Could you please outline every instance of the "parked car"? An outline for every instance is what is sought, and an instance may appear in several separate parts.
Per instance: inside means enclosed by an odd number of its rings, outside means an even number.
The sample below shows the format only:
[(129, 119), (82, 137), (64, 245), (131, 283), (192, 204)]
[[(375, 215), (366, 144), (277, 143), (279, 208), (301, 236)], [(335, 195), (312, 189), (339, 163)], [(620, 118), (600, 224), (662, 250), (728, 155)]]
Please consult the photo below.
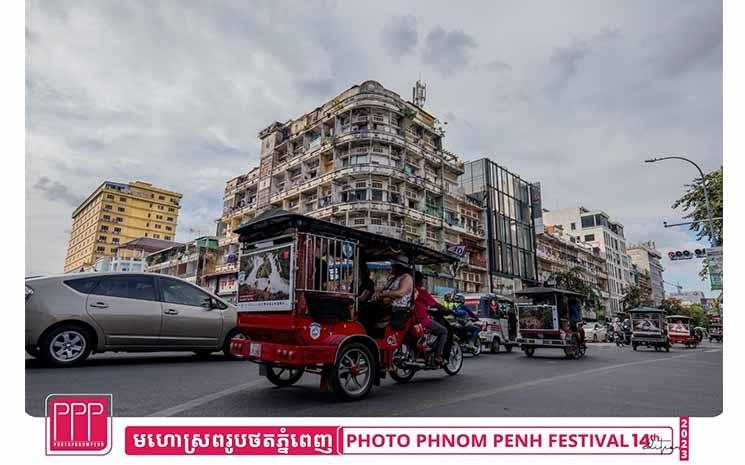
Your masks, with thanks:
[(92, 353), (111, 351), (191, 351), (203, 355), (219, 350), (230, 356), (229, 348), (232, 337), (241, 337), (242, 333), (237, 327), (237, 308), (201, 288), (182, 279), (155, 274), (126, 272), (128, 273), (82, 273), (25, 279), (25, 299), (26, 303), (25, 334), (26, 352), (55, 366), (69, 366), (81, 363)]
[(585, 340), (589, 342), (608, 342), (608, 332), (606, 326), (600, 323), (596, 322), (585, 322), (583, 326), (585, 333)]

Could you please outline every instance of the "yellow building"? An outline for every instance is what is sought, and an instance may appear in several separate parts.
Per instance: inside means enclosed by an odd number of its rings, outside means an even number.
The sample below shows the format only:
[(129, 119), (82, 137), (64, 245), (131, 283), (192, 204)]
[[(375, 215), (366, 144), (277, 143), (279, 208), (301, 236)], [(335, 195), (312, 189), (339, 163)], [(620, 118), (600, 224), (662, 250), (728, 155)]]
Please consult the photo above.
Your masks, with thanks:
[(169, 241), (174, 240), (182, 194), (156, 187), (148, 183), (138, 181), (127, 184), (105, 181), (73, 212), (72, 230), (65, 262), (64, 271), (69, 272), (93, 265), (99, 257), (114, 256), (119, 245), (141, 237), (147, 237)]

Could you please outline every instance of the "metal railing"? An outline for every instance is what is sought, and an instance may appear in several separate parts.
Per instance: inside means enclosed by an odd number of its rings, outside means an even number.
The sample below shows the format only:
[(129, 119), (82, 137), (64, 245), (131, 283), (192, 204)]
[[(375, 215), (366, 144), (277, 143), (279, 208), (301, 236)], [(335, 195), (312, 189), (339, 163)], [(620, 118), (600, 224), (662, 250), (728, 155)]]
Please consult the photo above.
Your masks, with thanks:
[(303, 249), (302, 266), (302, 282), (298, 281), (297, 290), (330, 293), (338, 293), (356, 295), (354, 288), (357, 278), (357, 242), (337, 239), (305, 232), (305, 245)]

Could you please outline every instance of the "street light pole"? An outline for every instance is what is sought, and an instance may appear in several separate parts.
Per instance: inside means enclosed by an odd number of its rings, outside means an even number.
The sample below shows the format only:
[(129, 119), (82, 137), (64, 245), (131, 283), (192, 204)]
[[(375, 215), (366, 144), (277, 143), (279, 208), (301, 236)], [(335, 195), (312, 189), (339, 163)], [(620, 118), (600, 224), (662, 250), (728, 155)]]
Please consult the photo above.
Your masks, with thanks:
[(667, 157), (662, 157), (645, 160), (645, 163), (652, 163), (665, 160), (676, 159), (685, 161), (693, 165), (697, 169), (701, 176), (702, 185), (704, 194), (707, 213), (707, 219), (712, 237), (711, 242), (712, 246), (716, 246), (714, 238), (715, 232), (713, 220), (713, 216), (711, 206), (709, 199), (705, 176), (698, 164), (687, 158), (676, 156), (669, 156)]

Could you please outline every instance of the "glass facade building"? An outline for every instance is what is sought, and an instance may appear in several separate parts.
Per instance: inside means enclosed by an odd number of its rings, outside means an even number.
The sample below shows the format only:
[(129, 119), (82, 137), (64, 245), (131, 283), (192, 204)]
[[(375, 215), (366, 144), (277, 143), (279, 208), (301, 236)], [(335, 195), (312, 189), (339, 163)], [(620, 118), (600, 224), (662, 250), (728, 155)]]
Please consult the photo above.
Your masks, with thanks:
[[(509, 293), (522, 286), (537, 285), (535, 242), (535, 229), (541, 219), (540, 194), (539, 184), (531, 184), (487, 158), (466, 163), (459, 181), (466, 193), (481, 199), (485, 207), (485, 216), (487, 240), (489, 281), (493, 292)], [(511, 290), (505, 282), (520, 280)]]

